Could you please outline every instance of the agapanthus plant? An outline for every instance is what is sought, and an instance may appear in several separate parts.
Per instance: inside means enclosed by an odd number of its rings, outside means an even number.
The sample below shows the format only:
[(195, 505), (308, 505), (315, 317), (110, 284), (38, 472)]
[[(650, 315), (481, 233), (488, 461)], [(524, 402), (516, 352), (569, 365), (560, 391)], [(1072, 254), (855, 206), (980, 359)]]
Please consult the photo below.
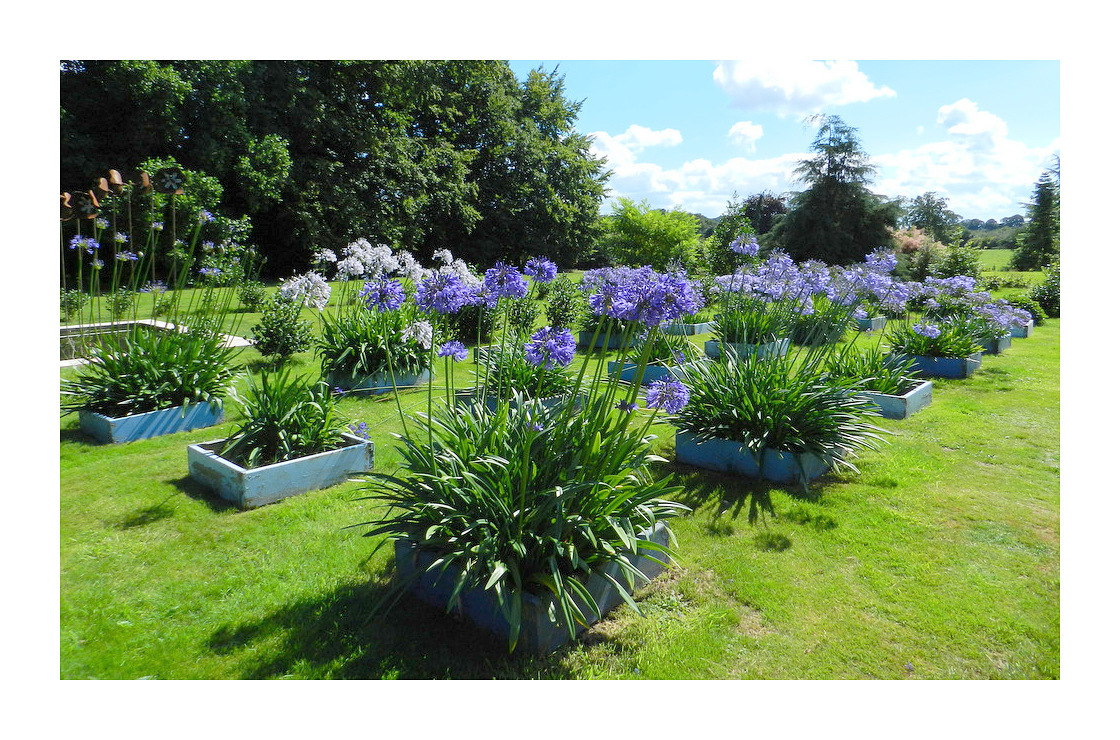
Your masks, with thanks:
[[(628, 604), (638, 608), (628, 593), (646, 577), (630, 563), (631, 557), (666, 557), (666, 549), (637, 533), (686, 509), (668, 500), (679, 490), (650, 474), (652, 436), (648, 432), (657, 415), (678, 413), (688, 402), (687, 390), (679, 384), (665, 384), (649, 391), (646, 411), (639, 410), (641, 388), (598, 373), (592, 365), (602, 360), (585, 354), (579, 363), (575, 340), (567, 328), (544, 326), (519, 342), (504, 338), (480, 355), (479, 392), (497, 392), (497, 402), (430, 403), (428, 414), (404, 419), (401, 451), (410, 476), (374, 476), (370, 488), (391, 505), (389, 513), (371, 525), (370, 535), (385, 535), (436, 555), (435, 569), (454, 585), (449, 611), (464, 588), (491, 591), (510, 626), (509, 643), (511, 650), (520, 638), (523, 597), (555, 595), (558, 607), (550, 616), (573, 636), (578, 626), (601, 614), (586, 589), (587, 578), (610, 563), (619, 566), (623, 577), (613, 584)], [(679, 317), (700, 303), (694, 287), (682, 275), (657, 274), (647, 268), (639, 271), (593, 271), (585, 286), (599, 332), (608, 320), (618, 321), (622, 332), (642, 339), (634, 354), (643, 366), (650, 359), (661, 321)], [(499, 311), (523, 295), (524, 277), (507, 264), (488, 269), (481, 295)], [(564, 392), (561, 402), (547, 405), (541, 401), (555, 390)], [(385, 604), (390, 604), (410, 584), (400, 581)], [(444, 345), (438, 353), (453, 358), (461, 349)]]
[(974, 328), (969, 320), (956, 317), (938, 322), (926, 319), (915, 323), (904, 323), (891, 329), (886, 336), (886, 341), (892, 352), (901, 355), (952, 358), (964, 358), (982, 350)]

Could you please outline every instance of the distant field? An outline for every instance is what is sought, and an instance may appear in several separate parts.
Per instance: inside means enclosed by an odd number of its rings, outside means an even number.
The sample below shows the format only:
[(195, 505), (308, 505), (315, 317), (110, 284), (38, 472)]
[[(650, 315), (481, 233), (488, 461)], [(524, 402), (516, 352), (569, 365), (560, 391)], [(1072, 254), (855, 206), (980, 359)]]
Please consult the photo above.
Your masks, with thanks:
[(1014, 250), (1010, 249), (988, 249), (980, 251), (981, 259), (984, 271), (1000, 271), (1007, 267), (1009, 263)]

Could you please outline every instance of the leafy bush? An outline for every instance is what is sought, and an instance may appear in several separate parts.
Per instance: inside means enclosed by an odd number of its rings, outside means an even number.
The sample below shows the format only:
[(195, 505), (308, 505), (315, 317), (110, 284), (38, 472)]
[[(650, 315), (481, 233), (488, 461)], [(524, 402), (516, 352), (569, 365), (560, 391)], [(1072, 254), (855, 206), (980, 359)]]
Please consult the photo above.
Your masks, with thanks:
[(442, 334), (469, 345), (473, 345), (489, 341), (495, 329), (497, 321), (496, 311), (482, 303), (463, 306), (455, 313), (447, 315), (441, 314), (437, 317), (440, 325)]
[(267, 295), (265, 287), (261, 282), (254, 280), (250, 280), (243, 283), (240, 288), (238, 296), (241, 303), (244, 307), (250, 310), (255, 311), (259, 310), (265, 306)]
[(782, 336), (786, 334), (785, 324), (776, 303), (769, 306), (760, 304), (756, 307), (742, 307), (722, 315), (717, 321), (713, 332), (714, 338), (722, 342), (742, 344), (759, 344), (777, 341)]
[(979, 280), (982, 272), (982, 262), (980, 251), (971, 242), (966, 244), (959, 244), (948, 247), (937, 261), (933, 264), (933, 274), (938, 277), (946, 278), (961, 275), (972, 277)]
[(572, 379), (564, 367), (539, 368), (527, 359), (522, 340), (505, 341), (499, 346), (489, 348), (480, 355), (480, 384), (486, 391), (504, 398), (514, 393), (531, 398), (548, 398), (572, 391)]
[(505, 317), (506, 325), (505, 329), (507, 334), (522, 340), (526, 339), (533, 332), (539, 311), (538, 304), (530, 296), (509, 301)]
[(253, 468), (314, 454), (336, 448), (345, 440), (341, 434), (347, 430), (346, 421), (337, 414), (336, 401), (327, 382), (311, 382), (291, 376), (290, 369), (286, 368), (276, 374), (263, 373), (258, 383), (253, 375), (248, 376), (248, 391), (243, 397), (233, 391), (234, 400), (240, 405), (245, 421), (224, 442), (219, 455), (245, 468)]
[(1049, 317), (1060, 318), (1060, 263), (1056, 261), (1044, 270), (1044, 281), (1033, 288), (1028, 294), (1030, 298), (1036, 301)]
[(260, 322), (252, 327), (252, 332), (254, 344), (261, 354), (279, 361), (286, 360), (295, 354), (310, 349), (313, 341), (312, 326), (309, 322), (300, 319), (302, 304), (278, 294), (265, 299), (263, 306), (263, 311)]
[(120, 319), (131, 312), (135, 303), (135, 292), (125, 287), (121, 287), (106, 296), (106, 301), (108, 305), (111, 316), (115, 319)]
[(80, 314), (82, 307), (86, 304), (87, 296), (83, 291), (71, 289), (69, 290), (61, 291), (60, 300), (60, 310), (67, 321)]
[(575, 283), (565, 276), (560, 276), (551, 283), (545, 305), (546, 324), (554, 328), (572, 328), (579, 325), (582, 319), (584, 311), (584, 298)]
[(225, 347), (225, 338), (209, 330), (169, 331), (138, 327), (121, 337), (105, 340), (73, 379), (62, 379), (63, 409), (67, 411), (88, 410), (114, 417), (176, 407), (189, 403), (220, 403), (234, 374), (233, 357), (238, 349)]
[(858, 450), (874, 448), (882, 440), (867, 416), (871, 406), (864, 400), (854, 396), (852, 384), (822, 375), (815, 362), (799, 362), (787, 357), (758, 358), (750, 355), (737, 360), (698, 363), (685, 369), (681, 378), (690, 394), (690, 402), (671, 422), (680, 429), (695, 434), (700, 440), (719, 439), (740, 442), (760, 463), (764, 448), (795, 453), (813, 453), (832, 465), (856, 469), (848, 458)]
[(1036, 325), (1042, 325), (1049, 316), (1038, 302), (1028, 294), (1017, 294), (1011, 296), (1007, 299), (1010, 304), (1015, 307), (1026, 311), (1030, 314)]

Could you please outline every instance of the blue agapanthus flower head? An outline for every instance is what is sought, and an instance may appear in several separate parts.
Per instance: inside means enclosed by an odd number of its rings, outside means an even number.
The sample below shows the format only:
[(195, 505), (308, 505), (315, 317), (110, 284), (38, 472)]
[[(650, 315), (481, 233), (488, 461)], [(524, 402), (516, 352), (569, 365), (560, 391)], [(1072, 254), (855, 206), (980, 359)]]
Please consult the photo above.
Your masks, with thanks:
[(688, 403), (690, 396), (688, 389), (679, 380), (657, 380), (650, 384), (646, 397), (647, 408), (660, 409), (671, 414), (679, 413)]
[(444, 343), (437, 352), (437, 355), (441, 357), (449, 357), (458, 362), (466, 359), (468, 355), (468, 351), (461, 341), (454, 340)]
[(935, 339), (941, 335), (941, 330), (937, 325), (929, 323), (919, 323), (912, 327), (915, 333), (926, 338)]
[(443, 314), (454, 314), (466, 306), (476, 304), (479, 299), (478, 292), (462, 281), (458, 275), (450, 272), (434, 273), (420, 282), (416, 292), (416, 303), (421, 310), (432, 311)]
[(528, 286), (524, 277), (515, 267), (499, 261), (496, 265), (485, 272), (483, 283), (483, 294), (488, 305), (494, 307), (500, 298), (511, 298), (515, 299), (525, 297), (528, 293)]
[(573, 361), (576, 350), (576, 342), (569, 329), (556, 329), (546, 326), (534, 333), (525, 345), (525, 357), (533, 365), (547, 369), (567, 366)]
[(737, 254), (753, 257), (757, 256), (760, 248), (757, 239), (754, 235), (739, 235), (731, 242), (730, 247), (731, 251)]
[(359, 294), (366, 308), (370, 310), (376, 309), (380, 311), (397, 310), (405, 301), (405, 291), (399, 282), (382, 276), (379, 280), (366, 282)]
[(550, 282), (556, 278), (558, 271), (556, 264), (542, 256), (532, 258), (528, 261), (524, 270), (524, 274), (531, 278), (536, 282), (541, 283), (546, 283)]

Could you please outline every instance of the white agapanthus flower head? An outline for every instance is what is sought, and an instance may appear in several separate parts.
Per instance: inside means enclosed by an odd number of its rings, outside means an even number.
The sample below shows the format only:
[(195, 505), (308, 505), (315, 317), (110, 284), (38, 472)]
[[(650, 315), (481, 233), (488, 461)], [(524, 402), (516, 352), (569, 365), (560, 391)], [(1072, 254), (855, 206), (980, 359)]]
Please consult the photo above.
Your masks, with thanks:
[(447, 249), (438, 249), (433, 254), (433, 262), (441, 262), (445, 265), (451, 265), (454, 259), (452, 253)]
[(328, 263), (333, 263), (337, 262), (337, 256), (332, 250), (325, 248), (314, 254), (312, 260), (317, 263), (321, 264)]
[(423, 349), (431, 349), (433, 338), (433, 328), (429, 321), (423, 320), (418, 320), (406, 328), (403, 332), (404, 340), (415, 339)]
[(424, 279), (430, 275), (432, 271), (424, 269), (409, 251), (401, 251), (398, 255), (399, 271), (401, 275), (409, 279), (413, 284), (417, 285)]
[(305, 306), (312, 306), (321, 311), (325, 308), (329, 300), (331, 289), (326, 280), (320, 275), (312, 271), (302, 275), (294, 277), (284, 282), (280, 285), (279, 291), (282, 296), (288, 299), (300, 302)]

